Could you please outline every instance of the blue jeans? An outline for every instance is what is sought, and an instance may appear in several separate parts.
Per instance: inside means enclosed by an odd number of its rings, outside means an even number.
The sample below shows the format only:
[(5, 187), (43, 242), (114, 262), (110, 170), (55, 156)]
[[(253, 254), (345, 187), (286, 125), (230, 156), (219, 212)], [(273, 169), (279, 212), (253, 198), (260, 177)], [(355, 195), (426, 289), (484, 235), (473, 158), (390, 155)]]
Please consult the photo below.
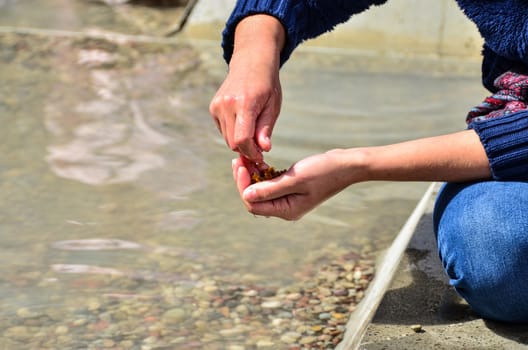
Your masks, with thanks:
[(508, 322), (528, 322), (528, 182), (507, 182), (488, 181), (472, 183), (448, 183), (443, 186), (437, 198), (434, 211), (434, 226), (440, 257), (452, 285), (474, 310), (484, 318)]

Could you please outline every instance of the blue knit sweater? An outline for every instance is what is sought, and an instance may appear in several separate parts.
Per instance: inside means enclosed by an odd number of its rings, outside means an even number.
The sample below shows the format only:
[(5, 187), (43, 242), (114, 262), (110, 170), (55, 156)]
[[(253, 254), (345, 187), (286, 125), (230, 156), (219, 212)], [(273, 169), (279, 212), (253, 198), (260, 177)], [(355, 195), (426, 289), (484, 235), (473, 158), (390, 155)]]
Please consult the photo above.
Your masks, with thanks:
[[(353, 15), (366, 10), (373, 5), (385, 4), (386, 0), (238, 0), (223, 33), (224, 57), (228, 63), (233, 52), (234, 29), (241, 19), (252, 14), (265, 13), (273, 16), (280, 20), (286, 31), (286, 44), (281, 53), (281, 64), (287, 61), (294, 49), (303, 41), (317, 36), (332, 29), (338, 24), (347, 20)], [(482, 72), (483, 85), (493, 93), (496, 89), (493, 84), (496, 77), (507, 71), (512, 70), (528, 74), (528, 0), (457, 0), (460, 7), (469, 19), (476, 24), (484, 40)], [(479, 136), (488, 156), (494, 180), (528, 180), (528, 110), (518, 112), (497, 118), (473, 122), (469, 127), (475, 130)]]

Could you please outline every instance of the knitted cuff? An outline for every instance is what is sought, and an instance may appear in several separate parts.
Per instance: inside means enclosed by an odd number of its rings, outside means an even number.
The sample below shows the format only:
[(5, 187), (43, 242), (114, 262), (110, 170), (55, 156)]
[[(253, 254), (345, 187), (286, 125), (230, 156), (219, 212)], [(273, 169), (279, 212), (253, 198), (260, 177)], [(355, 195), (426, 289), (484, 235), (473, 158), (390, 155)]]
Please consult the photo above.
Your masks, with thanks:
[[(280, 61), (281, 66), (286, 62), (295, 48), (303, 39), (298, 28), (303, 28), (302, 24), (298, 23), (294, 25), (290, 22), (302, 20), (304, 16), (297, 15), (303, 10), (298, 1), (286, 0), (269, 0), (265, 1), (259, 0), (238, 0), (226, 24), (226, 26), (222, 34), (223, 36), (222, 47), (224, 51), (224, 59), (228, 64), (232, 56), (234, 48), (234, 39), (235, 29), (238, 23), (245, 17), (256, 14), (268, 14), (278, 19), (284, 26), (286, 34), (285, 46), (281, 52)], [(259, 41), (259, 38), (254, 39)]]
[(523, 111), (495, 118), (478, 121), (471, 123), (467, 128), (475, 130), (479, 136), (488, 157), (493, 178), (496, 180), (528, 180), (528, 109)]

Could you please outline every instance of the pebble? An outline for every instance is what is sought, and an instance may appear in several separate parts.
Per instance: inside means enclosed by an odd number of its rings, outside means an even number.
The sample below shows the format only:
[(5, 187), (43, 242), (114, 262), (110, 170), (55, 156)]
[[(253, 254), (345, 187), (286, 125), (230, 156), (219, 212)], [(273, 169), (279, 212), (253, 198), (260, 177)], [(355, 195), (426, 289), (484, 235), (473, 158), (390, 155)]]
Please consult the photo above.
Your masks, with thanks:
[(38, 316), (39, 315), (35, 312), (27, 308), (21, 308), (17, 310), (16, 315), (21, 318), (30, 318)]
[(278, 317), (282, 319), (289, 319), (293, 318), (293, 314), (290, 312), (286, 311), (282, 311), (278, 313), (277, 316)]
[(245, 292), (244, 291), (243, 295), (249, 297), (254, 297), (258, 296), (258, 292), (255, 290), (249, 290)]
[(228, 350), (245, 350), (247, 349), (243, 346), (239, 345), (229, 345), (227, 349)]
[(240, 335), (246, 332), (248, 330), (244, 327), (234, 327), (236, 328), (224, 329), (220, 330), (219, 333), (221, 336), (226, 337), (230, 337), (238, 335)]
[(131, 348), (134, 346), (134, 342), (131, 340), (124, 340), (119, 343), (119, 346), (126, 349)]
[(299, 342), (299, 344), (304, 345), (313, 343), (317, 341), (317, 337), (313, 336), (305, 336), (307, 337), (302, 337)]
[(302, 298), (302, 295), (299, 293), (293, 293), (286, 295), (286, 299), (294, 301), (298, 300)]
[(207, 285), (204, 287), (204, 291), (210, 293), (214, 292), (218, 290), (218, 287), (214, 285)]
[(328, 320), (332, 318), (330, 317), (332, 317), (330, 313), (324, 312), (326, 313), (322, 313), (318, 315), (318, 318), (321, 320)]
[(281, 341), (287, 344), (289, 344), (296, 343), (299, 338), (301, 338), (302, 335), (300, 333), (294, 332), (285, 332), (280, 338)]
[(103, 342), (103, 346), (107, 348), (111, 348), (115, 346), (115, 342), (111, 339), (104, 339)]
[(412, 330), (417, 333), (425, 332), (424, 331), (422, 325), (419, 324), (415, 324), (410, 326), (411, 330)]
[(256, 342), (256, 347), (260, 349), (271, 348), (275, 348), (275, 344), (273, 341), (267, 340), (260, 340)]
[(176, 324), (180, 323), (186, 318), (186, 314), (184, 310), (179, 308), (175, 308), (165, 312), (162, 317), (162, 320), (167, 323), (172, 324)]
[(341, 313), (333, 313), (331, 314), (332, 318), (340, 320), (344, 319), (346, 316), (345, 314)]
[(81, 319), (77, 319), (72, 322), (72, 325), (76, 327), (84, 326), (87, 322), (88, 321), (84, 318), (79, 318)]
[(12, 326), (14, 327), (7, 328), (4, 333), (4, 334), (7, 338), (11, 338), (23, 340), (24, 339), (29, 338), (33, 335), (32, 334), (28, 328), (24, 326)]
[(267, 309), (274, 309), (278, 308), (282, 306), (282, 304), (280, 301), (276, 300), (272, 300), (270, 301), (266, 301), (261, 304), (261, 307)]
[(96, 300), (93, 299), (88, 301), (87, 306), (88, 310), (92, 311), (96, 311), (101, 307), (101, 303), (97, 300)]
[(347, 296), (348, 294), (348, 290), (346, 289), (338, 289), (334, 291), (333, 290), (333, 295), (338, 296)]
[(61, 325), (62, 326), (58, 326), (55, 330), (55, 334), (58, 335), (63, 335), (68, 333), (69, 332), (69, 328), (67, 326)]
[(241, 304), (241, 305), (236, 306), (235, 311), (241, 316), (246, 316), (250, 314), (250, 312), (249, 308), (245, 305)]

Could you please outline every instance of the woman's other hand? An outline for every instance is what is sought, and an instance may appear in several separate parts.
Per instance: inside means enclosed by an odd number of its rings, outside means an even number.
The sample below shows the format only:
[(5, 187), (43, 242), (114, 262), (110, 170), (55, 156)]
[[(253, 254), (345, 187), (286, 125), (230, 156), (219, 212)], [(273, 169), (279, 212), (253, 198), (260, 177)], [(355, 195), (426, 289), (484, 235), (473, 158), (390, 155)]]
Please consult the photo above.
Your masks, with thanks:
[[(256, 169), (242, 158), (233, 160), (233, 174), (241, 197), (248, 211), (256, 215), (279, 217), (288, 220), (296, 220), (329, 198), (353, 183), (360, 181), (364, 178), (364, 170), (361, 166), (361, 156), (357, 158), (357, 166), (353, 166), (354, 157), (349, 155), (354, 151), (334, 150), (325, 153), (312, 156), (295, 163), (287, 172), (274, 179), (251, 184), (251, 173)], [(343, 157), (343, 152), (349, 153), (348, 157)]]
[(210, 112), (219, 130), (230, 148), (253, 162), (259, 163), (263, 161), (262, 151), (269, 151), (271, 147), (271, 135), (280, 111), (282, 100), (282, 92), (279, 78), (280, 52), (284, 44), (285, 33), (281, 23), (273, 17), (266, 15), (255, 15), (243, 19), (237, 26), (235, 34), (235, 45), (233, 54), (230, 61), (228, 75), (214, 97), (210, 105)]

